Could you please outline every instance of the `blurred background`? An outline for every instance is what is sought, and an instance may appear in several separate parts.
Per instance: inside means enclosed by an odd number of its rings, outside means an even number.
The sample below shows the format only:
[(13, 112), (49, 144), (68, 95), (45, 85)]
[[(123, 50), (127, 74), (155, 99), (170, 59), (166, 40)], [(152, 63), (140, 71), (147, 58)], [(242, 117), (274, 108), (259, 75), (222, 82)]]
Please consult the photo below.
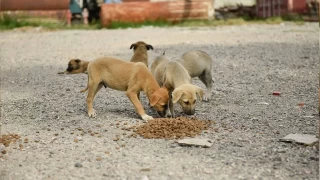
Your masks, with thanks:
[(0, 14), (1, 12), (0, 25), (0, 29), (10, 29), (25, 26), (43, 26), (49, 28), (111, 28), (134, 27), (145, 25), (161, 26), (194, 24), (201, 25), (235, 24), (239, 23), (257, 21), (271, 21), (275, 23), (282, 21), (319, 21), (319, 0), (22, 0), (0, 0)]

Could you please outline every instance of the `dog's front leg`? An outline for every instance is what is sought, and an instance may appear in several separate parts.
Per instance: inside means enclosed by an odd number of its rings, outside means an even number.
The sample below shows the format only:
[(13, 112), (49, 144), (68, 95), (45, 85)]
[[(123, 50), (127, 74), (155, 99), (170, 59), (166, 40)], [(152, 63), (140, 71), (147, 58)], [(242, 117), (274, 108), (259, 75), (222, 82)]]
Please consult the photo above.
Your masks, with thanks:
[(135, 108), (137, 112), (143, 120), (147, 121), (148, 120), (152, 120), (153, 118), (153, 117), (146, 114), (142, 105), (138, 98), (138, 96), (136, 92), (132, 92), (128, 91), (127, 92), (126, 94), (135, 107)]
[(172, 119), (173, 118), (175, 118), (175, 115), (173, 105), (172, 99), (170, 99), (169, 102), (169, 107)]

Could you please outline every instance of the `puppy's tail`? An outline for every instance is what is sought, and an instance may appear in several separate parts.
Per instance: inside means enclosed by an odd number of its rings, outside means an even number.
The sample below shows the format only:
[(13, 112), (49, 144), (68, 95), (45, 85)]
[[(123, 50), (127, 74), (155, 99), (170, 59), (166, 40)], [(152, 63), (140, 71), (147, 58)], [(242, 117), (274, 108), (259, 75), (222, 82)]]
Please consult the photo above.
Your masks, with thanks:
[(88, 85), (86, 88), (80, 91), (80, 93), (86, 92), (88, 89)]

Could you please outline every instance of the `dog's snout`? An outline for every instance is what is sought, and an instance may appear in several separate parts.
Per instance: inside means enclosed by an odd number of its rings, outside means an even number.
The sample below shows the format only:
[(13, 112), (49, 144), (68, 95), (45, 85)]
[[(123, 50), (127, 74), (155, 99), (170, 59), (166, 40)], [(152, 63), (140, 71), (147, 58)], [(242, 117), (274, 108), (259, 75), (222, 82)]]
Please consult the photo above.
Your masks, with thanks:
[(73, 70), (72, 66), (68, 66), (67, 71), (71, 72)]
[(184, 110), (184, 112), (188, 115), (194, 115), (195, 113), (195, 109), (189, 109), (191, 110), (187, 109), (189, 110)]

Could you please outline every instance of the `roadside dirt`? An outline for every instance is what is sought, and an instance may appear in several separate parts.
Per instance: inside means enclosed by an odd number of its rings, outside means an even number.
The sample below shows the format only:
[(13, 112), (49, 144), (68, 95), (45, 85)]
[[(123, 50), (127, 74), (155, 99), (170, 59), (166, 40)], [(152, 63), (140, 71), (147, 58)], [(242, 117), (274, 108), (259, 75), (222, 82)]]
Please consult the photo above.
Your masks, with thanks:
[[(309, 146), (293, 143), (280, 142), (279, 139), (291, 133), (319, 135), (318, 101), (317, 96), (319, 85), (319, 23), (313, 23), (300, 26), (286, 23), (279, 25), (257, 25), (231, 26), (212, 28), (201, 27), (187, 28), (160, 28), (146, 27), (139, 29), (111, 30), (95, 30), (39, 31), (35, 29), (24, 31), (0, 31), (1, 89), (1, 135), (16, 134), (16, 139), (7, 146), (0, 144), (0, 161), (0, 179), (95, 179), (136, 179), (140, 180), (213, 179), (319, 179), (319, 144)], [(186, 116), (178, 105), (174, 107), (177, 116), (212, 122), (210, 128), (202, 130), (196, 137), (211, 139), (214, 145), (210, 148), (182, 147), (177, 144), (175, 139), (146, 139), (127, 130), (128, 127), (144, 125), (124, 92), (107, 89), (100, 90), (93, 102), (98, 118), (88, 118), (86, 110), (86, 93), (78, 92), (86, 86), (87, 78), (86, 74), (70, 75), (60, 75), (56, 73), (65, 70), (69, 59), (76, 58), (91, 60), (105, 55), (129, 60), (133, 53), (129, 48), (131, 44), (141, 40), (153, 45), (154, 50), (149, 52), (149, 64), (157, 56), (165, 51), (167, 56), (178, 57), (188, 50), (195, 49), (206, 51), (214, 59), (213, 76), (215, 82), (211, 101), (197, 103), (195, 116)], [(154, 117), (159, 118), (154, 110), (149, 108), (147, 99), (142, 94), (141, 99), (147, 113)], [(202, 88), (206, 88), (196, 77), (192, 82)], [(281, 95), (272, 95), (276, 91)]]

